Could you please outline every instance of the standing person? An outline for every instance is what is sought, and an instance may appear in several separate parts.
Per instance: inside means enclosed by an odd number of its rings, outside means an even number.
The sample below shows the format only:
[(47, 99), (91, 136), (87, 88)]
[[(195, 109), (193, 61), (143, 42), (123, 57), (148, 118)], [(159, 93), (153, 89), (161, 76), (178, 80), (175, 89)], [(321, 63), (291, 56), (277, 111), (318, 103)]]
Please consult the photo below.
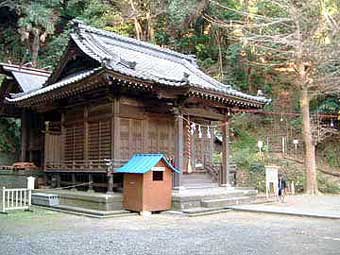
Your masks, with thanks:
[(286, 181), (284, 180), (282, 175), (280, 173), (278, 181), (278, 197), (280, 202), (284, 202), (284, 198), (286, 186)]

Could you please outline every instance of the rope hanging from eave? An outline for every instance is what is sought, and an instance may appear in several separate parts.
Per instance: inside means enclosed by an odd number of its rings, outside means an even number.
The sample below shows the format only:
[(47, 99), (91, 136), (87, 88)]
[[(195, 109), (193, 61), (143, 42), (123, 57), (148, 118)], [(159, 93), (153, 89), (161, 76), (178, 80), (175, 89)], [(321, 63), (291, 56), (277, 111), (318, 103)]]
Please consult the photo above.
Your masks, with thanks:
[[(274, 112), (270, 111), (270, 112), (266, 111), (256, 110), (238, 110), (233, 109), (232, 112), (235, 113), (247, 113), (260, 114), (270, 116), (282, 116), (280, 117), (282, 120), (283, 116), (293, 117), (297, 117), (301, 116), (301, 113), (293, 112)], [(226, 125), (227, 123), (226, 121), (222, 121), (222, 123), (210, 125), (207, 125), (194, 122), (190, 120), (189, 119), (179, 115), (178, 118), (181, 118), (189, 124), (191, 128), (191, 132), (195, 132), (197, 126), (200, 131), (200, 127), (204, 127), (210, 130), (210, 129), (222, 127)], [(339, 113), (335, 114), (319, 114), (318, 112), (317, 117), (320, 119), (330, 119), (332, 127), (333, 125), (334, 127), (334, 119), (340, 121), (340, 110)], [(231, 115), (229, 111), (227, 115)]]

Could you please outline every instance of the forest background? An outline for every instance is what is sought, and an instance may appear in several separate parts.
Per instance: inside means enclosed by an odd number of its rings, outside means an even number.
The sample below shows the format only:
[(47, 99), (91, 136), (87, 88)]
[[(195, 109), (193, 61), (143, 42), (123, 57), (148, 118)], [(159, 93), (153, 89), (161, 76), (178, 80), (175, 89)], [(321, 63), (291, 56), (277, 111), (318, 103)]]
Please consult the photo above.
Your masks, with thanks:
[[(264, 164), (278, 164), (288, 181), (294, 182), (298, 191), (306, 190), (306, 176), (304, 168), (305, 151), (303, 139), (303, 122), (301, 116), (301, 105), (300, 96), (285, 65), (281, 63), (271, 64), (278, 57), (269, 54), (253, 44), (245, 43), (246, 35), (240, 30), (242, 24), (254, 25), (256, 16), (273, 18), (285, 16), (285, 10), (280, 8), (271, 1), (249, 0), (220, 0), (216, 1), (206, 0), (50, 0), (43, 1), (10, 0), (0, 0), (0, 62), (19, 64), (28, 64), (40, 68), (53, 69), (63, 52), (68, 40), (68, 36), (72, 28), (71, 21), (76, 18), (90, 25), (127, 36), (149, 42), (187, 54), (195, 55), (201, 68), (207, 73), (220, 81), (244, 92), (252, 94), (262, 94), (273, 100), (263, 113), (238, 113), (233, 116), (231, 130), (232, 144), (231, 142), (232, 158), (238, 169), (238, 185), (253, 185), (263, 192), (264, 186)], [(338, 132), (331, 132), (320, 140), (316, 147), (317, 178), (320, 192), (340, 193), (340, 137), (339, 133), (340, 107), (339, 94), (319, 93), (310, 103), (310, 114), (316, 126), (328, 126)], [(12, 119), (0, 119), (0, 148), (3, 164), (14, 159), (20, 147), (20, 123)], [(340, 0), (319, 0), (334, 22), (340, 15)], [(293, 4), (309, 5), (312, 1), (292, 1)], [(264, 141), (264, 147), (260, 153), (257, 144), (259, 140)], [(339, 71), (340, 62), (332, 64), (330, 68)], [(282, 154), (282, 136), (286, 139), (285, 152)], [(298, 140), (298, 145), (293, 145), (293, 140)], [(318, 116), (332, 116), (325, 119)], [(265, 29), (277, 29), (270, 26)]]

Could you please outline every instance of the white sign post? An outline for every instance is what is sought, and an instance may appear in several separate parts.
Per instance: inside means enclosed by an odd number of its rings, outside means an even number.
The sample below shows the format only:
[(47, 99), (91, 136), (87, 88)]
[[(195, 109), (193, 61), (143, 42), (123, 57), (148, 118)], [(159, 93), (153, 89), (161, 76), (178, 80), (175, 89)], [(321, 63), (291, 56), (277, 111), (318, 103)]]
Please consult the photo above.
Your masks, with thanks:
[(29, 176), (31, 177), (27, 177), (27, 189), (30, 190), (34, 190), (35, 186), (35, 177)]
[(266, 197), (269, 198), (269, 194), (271, 189), (271, 185), (273, 185), (273, 191), (275, 195), (277, 195), (278, 183), (278, 173), (279, 167), (275, 166), (267, 166), (265, 167), (266, 171)]

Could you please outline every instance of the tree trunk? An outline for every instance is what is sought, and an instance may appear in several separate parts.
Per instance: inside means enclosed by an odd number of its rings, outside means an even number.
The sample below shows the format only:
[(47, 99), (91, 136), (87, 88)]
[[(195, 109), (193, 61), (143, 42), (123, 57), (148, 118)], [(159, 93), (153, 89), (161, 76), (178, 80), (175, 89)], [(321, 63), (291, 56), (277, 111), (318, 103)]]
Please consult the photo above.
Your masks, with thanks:
[(34, 39), (33, 37), (32, 52), (32, 65), (33, 67), (37, 67), (38, 56), (40, 47), (40, 40), (39, 33), (40, 35), (39, 29), (34, 29), (33, 31)]
[(134, 24), (136, 37), (137, 40), (141, 40), (143, 35), (142, 28), (137, 18), (132, 19), (134, 20)]
[(300, 100), (302, 113), (303, 123), (303, 136), (305, 144), (305, 156), (306, 178), (306, 192), (309, 194), (318, 194), (317, 179), (316, 167), (315, 144), (312, 135), (311, 122), (310, 118), (309, 103), (308, 90), (307, 86), (303, 86)]
[(148, 34), (148, 41), (154, 42), (155, 38), (154, 23), (150, 13), (148, 13), (147, 18)]
[(219, 67), (220, 77), (219, 77), (222, 82), (224, 78), (223, 67), (223, 56), (221, 46), (221, 42), (222, 40), (220, 32), (218, 28), (217, 27), (216, 34), (216, 42), (218, 46), (219, 56)]
[(134, 25), (135, 29), (136, 37), (137, 40), (141, 40), (143, 35), (143, 33), (141, 25), (138, 19), (138, 11), (135, 6), (133, 0), (130, 0), (129, 2), (132, 10), (133, 12), (133, 17)]

